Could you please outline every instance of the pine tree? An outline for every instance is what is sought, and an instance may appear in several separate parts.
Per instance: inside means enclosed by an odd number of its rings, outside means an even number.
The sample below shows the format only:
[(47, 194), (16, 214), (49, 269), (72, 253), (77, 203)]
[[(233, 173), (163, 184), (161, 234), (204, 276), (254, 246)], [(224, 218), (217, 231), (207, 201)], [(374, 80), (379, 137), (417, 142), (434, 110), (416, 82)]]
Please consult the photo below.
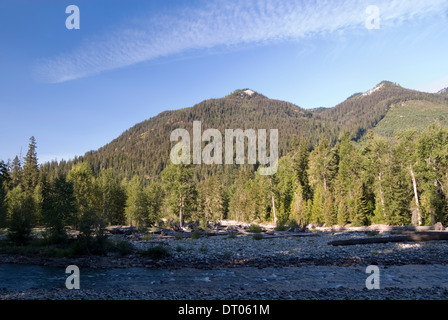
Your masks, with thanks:
[(348, 223), (349, 219), (349, 212), (346, 204), (343, 198), (340, 198), (337, 205), (337, 221), (338, 225), (342, 227), (346, 225)]
[(197, 203), (197, 190), (193, 178), (193, 167), (190, 165), (186, 165), (182, 164), (178, 165), (170, 164), (162, 173), (162, 178), (166, 189), (167, 199), (167, 204), (172, 214), (178, 213), (179, 219), (179, 226), (182, 230), (184, 219), (189, 217), (196, 209)]
[(332, 196), (330, 192), (326, 192), (324, 196), (324, 204), (322, 212), (323, 220), (325, 226), (330, 227), (336, 224), (336, 218), (335, 211), (333, 203), (333, 199)]
[(326, 138), (322, 137), (316, 149), (311, 152), (310, 157), (310, 170), (309, 168), (310, 181), (315, 188), (319, 183), (322, 187), (324, 192), (329, 191), (332, 183), (336, 176), (338, 167), (338, 159), (337, 154), (331, 147), (329, 142)]
[(366, 180), (370, 181), (369, 185), (374, 195), (375, 201), (375, 208), (374, 219), (375, 223), (385, 223), (387, 219), (387, 215), (391, 213), (386, 210), (387, 202), (386, 204), (387, 181), (389, 177), (388, 175), (391, 171), (391, 168), (393, 164), (393, 157), (390, 143), (387, 139), (375, 136), (374, 136), (371, 130), (368, 135), (367, 143), (363, 153), (366, 171), (368, 178)]
[(308, 224), (307, 209), (307, 203), (304, 197), (301, 184), (298, 184), (297, 188), (296, 189), (291, 207), (290, 219), (296, 223), (299, 227), (304, 227)]
[(19, 185), (8, 192), (7, 199), (9, 212), (8, 217), (8, 238), (15, 244), (21, 246), (28, 244), (32, 237), (32, 212), (34, 205), (32, 197), (26, 194)]
[(314, 191), (312, 205), (312, 207), (311, 222), (318, 225), (322, 224), (324, 221), (325, 199), (325, 193), (323, 188), (321, 185), (317, 185), (317, 186)]
[(424, 224), (429, 225), (433, 225), (437, 222), (445, 223), (447, 220), (447, 196), (444, 187), (445, 173), (448, 169), (448, 130), (440, 127), (439, 125), (431, 125), (417, 137), (417, 143), (418, 165), (419, 175), (421, 179), (421, 206)]
[(142, 183), (139, 177), (136, 175), (126, 184), (126, 193), (127, 197), (125, 211), (126, 216), (127, 220), (132, 227), (134, 223), (138, 224), (137, 220), (139, 219), (138, 217), (142, 215), (141, 212), (141, 207), (140, 205), (141, 201), (141, 197), (143, 193), (143, 188)]
[(61, 175), (51, 183), (43, 180), (42, 187), (42, 217), (45, 224), (48, 229), (49, 234), (48, 235), (50, 241), (56, 243), (65, 242), (67, 239), (67, 235), (65, 229), (68, 226), (73, 223), (74, 217), (76, 213), (76, 199), (74, 195), (73, 184), (66, 180), (65, 176)]
[(148, 213), (147, 222), (149, 225), (153, 225), (160, 221), (163, 204), (163, 200), (164, 196), (163, 189), (161, 184), (157, 182), (152, 182), (144, 189), (148, 202)]
[(0, 161), (0, 228), (2, 228), (6, 227), (7, 215), (7, 205), (6, 201), (7, 193), (7, 187), (8, 183), (10, 180), (9, 173), (7, 169), (7, 167), (3, 161)]
[(289, 215), (291, 210), (291, 204), (294, 196), (295, 188), (299, 183), (293, 169), (293, 160), (290, 156), (286, 156), (280, 159), (277, 174), (276, 174), (278, 181), (276, 188), (278, 195), (277, 203), (279, 207), (278, 214), (278, 222), (281, 226), (289, 219)]
[(37, 155), (36, 148), (36, 141), (33, 135), (30, 139), (29, 148), (25, 158), (22, 177), (24, 190), (27, 194), (32, 195), (36, 186), (37, 186), (39, 177), (39, 171)]
[[(95, 206), (94, 203), (94, 178), (91, 170), (86, 163), (78, 163), (71, 169), (67, 176), (67, 180), (73, 184), (74, 193), (76, 200), (76, 204), (77, 212), (74, 216), (74, 224), (76, 228), (80, 223), (83, 218), (83, 213), (90, 215), (92, 210), (94, 211)], [(85, 218), (88, 220), (92, 220), (92, 217)]]
[(311, 188), (309, 182), (308, 174), (309, 166), (309, 143), (303, 138), (301, 138), (298, 148), (297, 153), (294, 157), (294, 168), (297, 179), (300, 184), (302, 188), (303, 195), (305, 200), (312, 199), (312, 193)]
[(408, 172), (409, 178), (412, 183), (414, 196), (412, 205), (412, 214), (411, 221), (414, 226), (422, 225), (423, 222), (421, 209), (420, 207), (420, 203), (418, 167), (418, 161), (416, 149), (417, 149), (416, 140), (416, 132), (412, 130), (407, 131), (399, 133), (398, 138), (399, 142), (395, 149), (395, 155), (401, 166), (405, 168)]
[(10, 168), (11, 173), (11, 177), (10, 184), (9, 188), (12, 189), (14, 188), (21, 183), (22, 175), (23, 171), (22, 167), (21, 162), (18, 156), (16, 156), (13, 161), (11, 165), (11, 170)]
[(106, 169), (101, 171), (99, 176), (96, 180), (96, 201), (100, 212), (100, 216), (103, 221), (112, 225), (121, 225), (125, 223), (126, 218), (125, 214), (126, 200), (126, 192), (122, 186), (118, 182), (111, 169)]
[(198, 187), (198, 219), (204, 219), (207, 221), (212, 221), (216, 220), (223, 219), (224, 213), (224, 193), (222, 184), (220, 176), (216, 176), (218, 177), (208, 178), (201, 182)]
[(361, 181), (357, 186), (354, 192), (353, 206), (352, 215), (352, 225), (357, 227), (366, 225), (368, 222), (368, 212), (366, 198), (365, 200), (364, 186)]

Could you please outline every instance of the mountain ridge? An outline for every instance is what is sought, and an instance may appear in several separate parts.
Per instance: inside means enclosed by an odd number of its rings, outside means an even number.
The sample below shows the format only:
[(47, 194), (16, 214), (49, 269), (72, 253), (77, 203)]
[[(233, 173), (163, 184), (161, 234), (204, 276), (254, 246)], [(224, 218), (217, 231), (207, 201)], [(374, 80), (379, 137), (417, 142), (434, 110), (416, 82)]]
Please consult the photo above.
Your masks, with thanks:
[[(173, 145), (170, 141), (170, 133), (176, 129), (187, 129), (191, 134), (193, 121), (201, 121), (203, 130), (214, 128), (222, 132), (226, 129), (279, 129), (279, 155), (284, 156), (295, 148), (300, 138), (306, 139), (312, 148), (323, 136), (334, 144), (345, 129), (357, 140), (363, 137), (367, 131), (376, 127), (386, 116), (392, 107), (411, 101), (420, 101), (419, 108), (427, 104), (437, 106), (438, 116), (445, 117), (445, 111), (448, 117), (448, 101), (440, 94), (432, 94), (404, 88), (390, 81), (383, 81), (369, 91), (352, 95), (344, 101), (332, 108), (304, 109), (290, 102), (268, 98), (255, 90), (246, 88), (235, 90), (225, 97), (207, 99), (190, 107), (177, 110), (168, 110), (141, 122), (128, 129), (109, 143), (95, 151), (88, 152), (83, 156), (75, 158), (74, 163), (86, 160), (97, 173), (104, 168), (110, 168), (126, 177), (136, 174), (144, 176), (153, 176), (159, 174), (168, 163), (170, 151)], [(392, 134), (389, 127), (388, 134)], [(407, 124), (402, 124), (403, 129)]]

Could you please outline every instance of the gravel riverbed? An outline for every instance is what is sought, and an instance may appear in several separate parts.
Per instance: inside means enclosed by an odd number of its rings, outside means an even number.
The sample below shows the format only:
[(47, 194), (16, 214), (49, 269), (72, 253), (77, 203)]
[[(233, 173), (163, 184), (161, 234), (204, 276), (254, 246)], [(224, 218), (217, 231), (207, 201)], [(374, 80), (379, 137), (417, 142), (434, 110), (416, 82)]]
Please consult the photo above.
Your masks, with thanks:
[[(0, 287), (0, 299), (40, 299), (109, 300), (113, 299), (152, 300), (284, 300), (336, 300), (419, 299), (431, 300), (448, 298), (448, 272), (445, 280), (444, 272), (448, 259), (448, 241), (389, 243), (346, 246), (332, 246), (327, 243), (336, 240), (368, 237), (366, 232), (323, 232), (304, 237), (279, 238), (256, 240), (251, 236), (231, 238), (219, 236), (206, 238), (177, 240), (171, 239), (132, 242), (135, 251), (125, 256), (112, 255), (104, 257), (51, 258), (0, 255), (0, 263), (34, 265), (62, 268), (72, 264), (78, 265), (82, 269), (96, 270), (118, 268), (125, 272), (131, 268), (143, 268), (147, 270), (180, 270), (187, 273), (211, 270), (238, 270), (236, 276), (227, 283), (213, 278), (188, 285), (178, 285), (164, 281), (136, 289), (125, 285), (118, 286), (113, 290), (99, 286), (72, 290), (64, 288), (45, 288), (35, 287), (24, 290)], [(365, 271), (368, 265), (378, 265), (384, 273), (391, 272), (396, 279), (400, 278), (400, 272), (405, 274), (414, 272), (416, 274), (393, 283), (392, 280), (379, 290), (367, 290), (363, 282), (368, 276)], [(305, 272), (312, 272), (314, 268), (327, 268), (320, 271), (321, 274), (334, 272), (341, 284), (330, 286), (325, 276), (313, 287), (313, 281)], [(170, 257), (151, 259), (138, 253), (153, 246), (164, 246), (170, 253)], [(295, 283), (293, 276), (302, 272), (309, 278), (304, 286), (299, 275)], [(356, 271), (359, 277), (358, 286), (348, 284)], [(238, 272), (246, 272), (254, 278), (246, 277), (246, 286)], [(269, 283), (271, 274), (278, 278)], [(372, 235), (379, 238), (387, 234)], [(427, 277), (421, 275), (427, 273)]]

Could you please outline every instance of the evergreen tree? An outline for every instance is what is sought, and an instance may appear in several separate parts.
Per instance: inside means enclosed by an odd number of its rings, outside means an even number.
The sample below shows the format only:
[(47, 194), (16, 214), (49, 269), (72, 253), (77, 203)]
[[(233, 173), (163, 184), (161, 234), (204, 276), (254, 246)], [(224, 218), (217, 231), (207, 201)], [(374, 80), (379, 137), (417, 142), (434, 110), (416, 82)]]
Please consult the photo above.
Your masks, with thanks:
[(322, 212), (323, 219), (324, 225), (330, 227), (336, 224), (336, 218), (332, 195), (331, 192), (327, 191), (324, 196), (324, 204)]
[(100, 216), (103, 221), (112, 225), (121, 225), (125, 223), (126, 218), (125, 214), (126, 200), (126, 192), (123, 186), (119, 184), (111, 169), (106, 169), (101, 171), (99, 176), (96, 180), (96, 202), (99, 204)]
[(208, 178), (201, 182), (198, 187), (198, 219), (204, 219), (207, 221), (211, 221), (223, 219), (224, 215), (224, 192), (223, 187), (220, 176), (216, 176), (218, 177)]
[(316, 189), (314, 191), (312, 205), (312, 207), (311, 222), (318, 225), (322, 224), (324, 222), (325, 198), (325, 192), (322, 186), (321, 185), (317, 185)]
[(375, 136), (370, 130), (368, 137), (366, 146), (363, 152), (366, 171), (368, 177), (366, 180), (370, 181), (369, 185), (375, 197), (375, 207), (374, 219), (375, 223), (386, 223), (388, 213), (386, 210), (387, 202), (386, 204), (387, 181), (393, 165), (393, 157), (391, 145), (387, 139)]
[(448, 130), (444, 129), (437, 125), (433, 125), (424, 130), (417, 138), (418, 168), (422, 187), (421, 206), (424, 224), (429, 225), (433, 225), (437, 222), (445, 223), (447, 220), (447, 197), (444, 191), (444, 180), (446, 181), (446, 174), (448, 167)]
[(156, 224), (160, 220), (163, 203), (164, 195), (161, 183), (155, 182), (151, 182), (146, 188), (145, 186), (144, 192), (146, 195), (148, 202), (148, 211), (147, 224), (150, 225)]
[[(75, 227), (79, 226), (80, 222), (83, 217), (83, 212), (91, 216), (91, 211), (95, 209), (94, 200), (95, 202), (94, 196), (95, 192), (94, 188), (95, 180), (93, 176), (92, 171), (86, 163), (78, 163), (71, 169), (67, 176), (67, 180), (73, 184), (74, 195), (76, 200), (76, 205), (77, 211), (73, 218)], [(87, 220), (91, 220), (93, 217), (86, 217)]]
[(179, 224), (180, 228), (183, 228), (184, 219), (189, 217), (196, 209), (197, 203), (197, 190), (193, 178), (193, 167), (190, 165), (186, 165), (182, 164), (178, 165), (171, 164), (162, 172), (162, 177), (166, 190), (167, 198), (167, 204), (171, 213), (175, 214), (177, 212), (179, 216)]
[(337, 224), (342, 227), (346, 225), (348, 223), (349, 219), (349, 211), (347, 206), (343, 198), (340, 198), (337, 205)]
[(31, 196), (22, 191), (22, 187), (19, 185), (8, 192), (7, 199), (9, 211), (8, 218), (8, 239), (17, 245), (22, 246), (28, 244), (32, 237), (32, 212), (34, 205), (33, 200)]
[(412, 182), (413, 189), (414, 195), (412, 206), (413, 207), (411, 220), (413, 225), (422, 225), (423, 221), (422, 214), (420, 206), (420, 194), (418, 179), (419, 181), (418, 172), (418, 163), (416, 139), (416, 131), (410, 130), (405, 132), (401, 132), (397, 135), (398, 137), (398, 144), (395, 149), (397, 159), (399, 160), (402, 166), (406, 168), (409, 173), (409, 177)]
[(21, 183), (22, 175), (23, 171), (22, 167), (21, 162), (18, 156), (16, 156), (13, 161), (11, 165), (10, 171), (11, 173), (10, 185), (9, 188), (12, 189), (14, 188)]
[(134, 223), (138, 225), (138, 220), (147, 214), (146, 209), (146, 201), (143, 206), (141, 205), (142, 201), (142, 197), (144, 196), (142, 183), (140, 178), (136, 174), (126, 185), (126, 192), (127, 198), (126, 202), (125, 213), (127, 220), (132, 227)]
[(36, 148), (36, 141), (33, 135), (30, 139), (29, 148), (25, 158), (22, 177), (24, 190), (28, 195), (32, 195), (36, 186), (37, 186), (39, 177), (39, 171), (37, 155)]
[(65, 229), (68, 226), (73, 223), (74, 217), (77, 211), (76, 204), (76, 199), (74, 195), (73, 184), (67, 180), (62, 174), (51, 183), (47, 181), (42, 181), (42, 202), (41, 206), (43, 220), (48, 230), (48, 236), (50, 241), (56, 243), (67, 241), (67, 235)]
[(310, 156), (310, 167), (309, 171), (310, 177), (310, 181), (315, 189), (317, 184), (320, 184), (325, 192), (329, 191), (332, 183), (337, 174), (338, 164), (338, 159), (337, 154), (331, 147), (329, 142), (326, 138), (322, 137), (318, 145), (315, 150), (313, 150)]
[(312, 198), (312, 191), (309, 182), (308, 174), (309, 166), (309, 143), (303, 138), (301, 138), (296, 155), (294, 157), (294, 168), (297, 179), (301, 186), (304, 199), (308, 200)]
[(367, 224), (368, 222), (368, 211), (367, 204), (364, 191), (364, 187), (361, 181), (357, 186), (355, 190), (353, 202), (352, 218), (351, 218), (353, 227), (354, 226), (363, 226)]
[(6, 166), (4, 162), (0, 160), (0, 228), (2, 228), (6, 227), (7, 215), (7, 205), (6, 201), (7, 195), (7, 187), (8, 183), (10, 180), (8, 171)]
[(293, 159), (287, 155), (279, 160), (279, 166), (276, 175), (278, 182), (275, 187), (278, 195), (277, 204), (279, 209), (278, 214), (279, 223), (284, 224), (289, 219), (289, 215), (291, 210), (291, 204), (293, 199), (296, 186), (299, 184), (297, 177), (294, 173), (293, 164)]
[(305, 199), (304, 198), (302, 186), (303, 185), (299, 184), (298, 185), (296, 189), (291, 207), (290, 219), (295, 222), (298, 226), (303, 227), (304, 227), (308, 224), (307, 209), (307, 203)]
[(134, 176), (127, 184), (126, 189), (127, 200), (126, 201), (126, 207), (125, 211), (127, 219), (131, 225), (146, 226), (153, 224), (158, 221), (161, 204), (161, 193), (157, 189), (156, 185), (152, 184), (144, 188), (141, 180), (138, 176)]

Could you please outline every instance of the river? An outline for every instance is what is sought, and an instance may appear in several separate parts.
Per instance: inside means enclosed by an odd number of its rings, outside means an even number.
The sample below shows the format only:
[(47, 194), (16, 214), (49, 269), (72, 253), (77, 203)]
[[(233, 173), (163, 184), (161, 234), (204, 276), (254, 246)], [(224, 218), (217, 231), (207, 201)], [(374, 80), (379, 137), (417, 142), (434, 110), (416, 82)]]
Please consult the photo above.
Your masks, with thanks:
[[(81, 289), (117, 290), (121, 289), (139, 291), (155, 290), (204, 289), (222, 289), (240, 287), (246, 290), (261, 290), (279, 288), (283, 290), (316, 290), (330, 288), (342, 288), (362, 290), (366, 285), (366, 280), (369, 276), (364, 267), (310, 266), (267, 268), (260, 269), (252, 267), (209, 269), (188, 269), (166, 270), (137, 268), (115, 269), (80, 269), (80, 283)], [(65, 274), (65, 269), (50, 267), (27, 265), (2, 264), (0, 268), (0, 289), (24, 291), (31, 289), (46, 289), (65, 288), (65, 282), (69, 274)], [(403, 266), (379, 266), (380, 276), (380, 287), (412, 288), (448, 287), (448, 265), (405, 265)]]

